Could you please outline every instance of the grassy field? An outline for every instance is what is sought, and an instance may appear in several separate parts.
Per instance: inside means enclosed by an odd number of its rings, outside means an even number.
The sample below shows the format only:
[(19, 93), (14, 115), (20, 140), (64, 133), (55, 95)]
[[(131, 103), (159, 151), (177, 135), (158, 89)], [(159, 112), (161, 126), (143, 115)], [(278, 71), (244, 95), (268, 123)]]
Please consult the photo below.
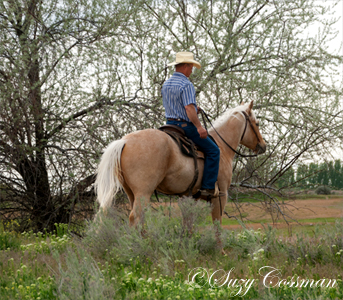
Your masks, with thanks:
[[(194, 203), (191, 199), (183, 199), (179, 201), (179, 210), (170, 206), (170, 212), (166, 213), (164, 209), (152, 210), (148, 209), (145, 213), (144, 228), (130, 228), (127, 223), (127, 218), (122, 213), (113, 211), (99, 221), (95, 221), (85, 225), (82, 238), (74, 236), (65, 224), (56, 224), (56, 231), (52, 233), (15, 233), (16, 222), (0, 225), (0, 299), (164, 299), (343, 299), (342, 273), (343, 239), (343, 219), (335, 219), (323, 225), (315, 225), (318, 220), (305, 220), (313, 223), (313, 226), (305, 226), (293, 231), (292, 235), (285, 229), (274, 229), (267, 227), (256, 230), (248, 229), (222, 230), (220, 234), (221, 246), (217, 243), (218, 225), (212, 225), (209, 219), (204, 217), (209, 215), (211, 209), (203, 202)], [(225, 249), (226, 255), (221, 254), (220, 247)]]

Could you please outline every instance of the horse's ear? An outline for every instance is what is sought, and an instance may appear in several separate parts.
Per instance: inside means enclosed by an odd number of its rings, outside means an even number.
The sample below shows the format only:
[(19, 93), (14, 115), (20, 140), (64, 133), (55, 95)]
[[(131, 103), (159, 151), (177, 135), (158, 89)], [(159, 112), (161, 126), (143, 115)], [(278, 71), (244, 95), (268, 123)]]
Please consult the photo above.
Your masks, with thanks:
[(243, 100), (240, 104), (240, 105), (244, 105), (244, 101)]
[(251, 111), (253, 107), (253, 100), (252, 100), (249, 105), (248, 110), (247, 108), (247, 112), (250, 116), (251, 112)]

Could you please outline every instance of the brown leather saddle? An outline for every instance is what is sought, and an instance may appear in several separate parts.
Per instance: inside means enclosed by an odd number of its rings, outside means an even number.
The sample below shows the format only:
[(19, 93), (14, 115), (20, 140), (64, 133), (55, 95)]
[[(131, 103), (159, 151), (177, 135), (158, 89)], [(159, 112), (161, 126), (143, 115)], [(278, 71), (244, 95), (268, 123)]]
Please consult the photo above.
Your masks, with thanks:
[(175, 125), (164, 125), (157, 129), (164, 132), (170, 136), (176, 143), (179, 147), (180, 151), (185, 155), (193, 158), (195, 170), (194, 178), (188, 188), (183, 194), (188, 193), (190, 197), (192, 195), (192, 191), (198, 179), (199, 173), (198, 164), (197, 159), (204, 159), (205, 157), (203, 152), (199, 150), (197, 146), (195, 145), (193, 141), (186, 137), (183, 129)]
[(193, 141), (186, 137), (185, 134), (184, 130), (178, 126), (174, 125), (164, 125), (157, 129), (160, 130), (166, 133), (170, 136), (172, 137), (179, 147), (182, 153), (190, 157), (195, 157), (199, 159), (204, 159), (205, 157), (203, 152), (195, 145)]

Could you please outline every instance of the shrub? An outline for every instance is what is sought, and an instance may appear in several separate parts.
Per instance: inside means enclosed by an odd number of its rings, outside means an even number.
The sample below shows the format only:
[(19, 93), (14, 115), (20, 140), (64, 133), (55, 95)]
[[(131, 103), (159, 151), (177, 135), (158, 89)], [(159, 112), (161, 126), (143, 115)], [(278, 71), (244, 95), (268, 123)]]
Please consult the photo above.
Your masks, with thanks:
[[(54, 253), (55, 258), (58, 263), (59, 269), (58, 288), (59, 300), (70, 299), (80, 300), (87, 299), (91, 300), (100, 299), (107, 299), (104, 295), (105, 289), (106, 289), (103, 276), (97, 264), (89, 254), (84, 249), (80, 248), (76, 250), (69, 249), (66, 254), (62, 259), (61, 255), (57, 252)], [(65, 260), (65, 264), (63, 264), (63, 260)], [(114, 292), (112, 294), (114, 297)]]
[(266, 232), (262, 232), (260, 228), (256, 231), (251, 229), (249, 230), (245, 228), (242, 232), (237, 234), (233, 232), (228, 236), (227, 241), (229, 247), (238, 250), (240, 257), (246, 258), (250, 256), (251, 257), (261, 249), (267, 249), (269, 246), (271, 240), (274, 240), (275, 230), (269, 227)]
[(316, 194), (321, 195), (327, 195), (331, 194), (331, 189), (329, 187), (325, 186), (321, 186), (316, 189)]
[(12, 232), (5, 231), (2, 223), (0, 223), (0, 250), (5, 250), (9, 248), (14, 249), (18, 249), (20, 246), (20, 241), (18, 238), (16, 233)]
[[(132, 259), (138, 259), (143, 263), (154, 261), (158, 261), (163, 267), (165, 272), (169, 274), (169, 270), (174, 268), (175, 261), (182, 260), (190, 264), (196, 261), (200, 253), (208, 254), (216, 252), (218, 246), (216, 240), (217, 228), (213, 229), (211, 222), (206, 220), (211, 210), (210, 206), (205, 202), (200, 201), (196, 202), (190, 198), (181, 198), (178, 203), (182, 214), (176, 213), (174, 208), (171, 208), (173, 215), (170, 219), (168, 212), (166, 215), (161, 206), (157, 211), (147, 208), (144, 213), (144, 226), (130, 227), (128, 223), (128, 218), (115, 211), (108, 211), (105, 217), (102, 213), (96, 220), (90, 224), (88, 231), (84, 240), (85, 245), (91, 248), (93, 253), (104, 256), (107, 252), (111, 257), (115, 257), (118, 262), (128, 265)], [(203, 230), (203, 225), (210, 225), (210, 229)]]

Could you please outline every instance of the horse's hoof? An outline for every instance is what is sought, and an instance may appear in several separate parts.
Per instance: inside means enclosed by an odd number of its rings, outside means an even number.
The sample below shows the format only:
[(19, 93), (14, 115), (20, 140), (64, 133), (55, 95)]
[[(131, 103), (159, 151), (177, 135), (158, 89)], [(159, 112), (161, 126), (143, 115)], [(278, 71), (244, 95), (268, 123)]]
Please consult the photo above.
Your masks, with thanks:
[(143, 238), (147, 238), (148, 234), (148, 232), (144, 229), (141, 230), (141, 235)]

